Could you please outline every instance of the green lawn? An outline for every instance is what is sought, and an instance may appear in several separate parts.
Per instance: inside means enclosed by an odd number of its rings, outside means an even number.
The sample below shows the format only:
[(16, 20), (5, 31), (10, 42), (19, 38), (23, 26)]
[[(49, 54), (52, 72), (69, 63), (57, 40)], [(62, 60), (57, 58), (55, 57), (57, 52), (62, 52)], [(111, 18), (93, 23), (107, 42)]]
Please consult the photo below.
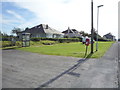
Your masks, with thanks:
[[(30, 52), (38, 53), (42, 54), (53, 55), (68, 56), (77, 57), (84, 58), (85, 56), (85, 52), (86, 46), (84, 45), (80, 42), (75, 42), (77, 43), (63, 43), (51, 45), (45, 45), (35, 46), (27, 47), (17, 48), (18, 50), (22, 50)], [(115, 42), (99, 42), (99, 50), (96, 52), (93, 52), (95, 53), (91, 56), (88, 56), (90, 53), (90, 46), (88, 46), (88, 51), (86, 57), (91, 58), (99, 58), (104, 55), (104, 54), (112, 44), (113, 43)], [(94, 45), (94, 51), (95, 51), (96, 47), (95, 48), (95, 43)]]

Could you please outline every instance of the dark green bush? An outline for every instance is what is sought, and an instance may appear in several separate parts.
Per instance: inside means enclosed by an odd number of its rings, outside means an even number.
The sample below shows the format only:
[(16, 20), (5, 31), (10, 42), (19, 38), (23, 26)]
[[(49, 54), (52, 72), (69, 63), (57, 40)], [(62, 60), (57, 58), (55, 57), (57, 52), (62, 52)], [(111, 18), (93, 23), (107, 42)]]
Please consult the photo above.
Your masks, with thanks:
[(58, 43), (56, 41), (44, 40), (39, 42), (41, 42), (41, 43), (45, 45), (50, 45)]
[(37, 38), (33, 37), (32, 39), (31, 37), (31, 41), (40, 41), (41, 39), (42, 38)]
[(99, 36), (98, 41), (109, 41), (109, 40), (102, 38), (104, 37), (100, 37)]
[(12, 45), (11, 41), (1, 41), (2, 45), (1, 43), (2, 46), (0, 47), (7, 47), (12, 46)]
[(21, 47), (22, 45), (22, 41), (17, 41), (14, 43), (10, 41), (0, 41), (0, 47), (8, 47), (13, 46), (17, 46)]
[(67, 42), (65, 43), (74, 42), (80, 42), (80, 39), (78, 38), (61, 38), (57, 40), (61, 43)]
[(16, 41), (15, 46), (22, 47), (22, 41)]
[(31, 41), (37, 41), (44, 40), (57, 41), (60, 43), (62, 43), (67, 42), (65, 43), (74, 42), (80, 42), (81, 40), (81, 38), (48, 38), (42, 37), (40, 38), (31, 38)]
[(39, 41), (30, 41), (30, 46), (37, 46), (41, 45), (41, 42)]

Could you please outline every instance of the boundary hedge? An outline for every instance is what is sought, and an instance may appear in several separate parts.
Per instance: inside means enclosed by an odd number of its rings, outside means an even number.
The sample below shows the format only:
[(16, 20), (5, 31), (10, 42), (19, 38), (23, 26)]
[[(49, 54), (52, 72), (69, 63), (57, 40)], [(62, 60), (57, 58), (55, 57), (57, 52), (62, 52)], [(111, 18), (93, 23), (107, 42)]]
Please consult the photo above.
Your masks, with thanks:
[(66, 43), (73, 42), (79, 42), (83, 39), (79, 38), (46, 38), (40, 37), (42, 38), (31, 38), (31, 41), (36, 41), (45, 40), (58, 41), (60, 43), (61, 43), (68, 42)]

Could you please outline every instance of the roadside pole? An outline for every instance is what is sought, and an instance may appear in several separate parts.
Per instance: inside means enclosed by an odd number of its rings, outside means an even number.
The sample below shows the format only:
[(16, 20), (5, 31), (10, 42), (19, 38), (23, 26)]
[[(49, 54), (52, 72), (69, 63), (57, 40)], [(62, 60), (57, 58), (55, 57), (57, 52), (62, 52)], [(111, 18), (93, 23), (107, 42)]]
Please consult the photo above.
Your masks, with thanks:
[(98, 28), (99, 16), (99, 8), (102, 7), (103, 7), (103, 5), (99, 5), (98, 7), (97, 5), (97, 33), (96, 42), (97, 40), (96, 45), (96, 51), (98, 51)]
[(85, 56), (83, 57), (86, 57), (88, 49), (88, 48), (87, 44), (86, 47)]
[(85, 56), (83, 57), (86, 57), (88, 49), (88, 47), (90, 43), (90, 39), (88, 37), (85, 42), (86, 47)]
[(93, 36), (94, 38), (93, 29), (93, 0), (91, 0), (91, 53), (93, 53)]

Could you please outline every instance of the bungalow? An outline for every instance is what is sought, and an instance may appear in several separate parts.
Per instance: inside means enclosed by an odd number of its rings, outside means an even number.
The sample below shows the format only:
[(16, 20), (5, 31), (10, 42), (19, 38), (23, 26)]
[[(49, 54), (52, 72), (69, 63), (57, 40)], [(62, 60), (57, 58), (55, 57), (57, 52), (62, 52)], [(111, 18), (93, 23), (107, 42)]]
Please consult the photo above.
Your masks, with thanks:
[(34, 27), (30, 28), (26, 28), (25, 31), (20, 32), (23, 33), (30, 33), (31, 35), (31, 37), (41, 37), (54, 38), (62, 38), (63, 36), (64, 35), (60, 32), (52, 28), (47, 25), (43, 24), (39, 24), (41, 25), (38, 25)]
[(70, 37), (68, 38), (75, 37), (81, 37), (82, 39), (82, 35), (75, 29), (71, 29), (68, 27), (69, 28), (61, 33), (64, 33), (64, 37)]
[(110, 33), (109, 33), (105, 35), (104, 34), (103, 38), (108, 39), (114, 41), (115, 41), (115, 36)]

